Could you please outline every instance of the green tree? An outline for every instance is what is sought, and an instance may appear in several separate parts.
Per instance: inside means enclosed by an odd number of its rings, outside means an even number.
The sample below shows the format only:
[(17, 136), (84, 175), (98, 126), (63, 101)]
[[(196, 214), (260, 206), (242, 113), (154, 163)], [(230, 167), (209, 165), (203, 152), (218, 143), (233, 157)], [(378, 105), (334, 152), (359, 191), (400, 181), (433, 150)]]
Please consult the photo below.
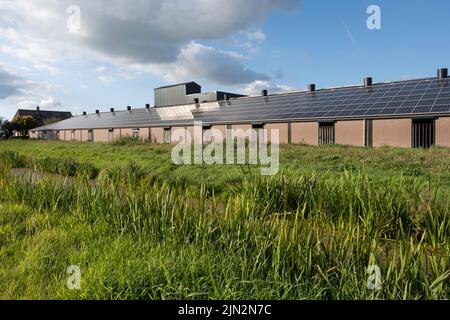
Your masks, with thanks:
[(13, 128), (12, 124), (8, 120), (2, 119), (0, 117), (0, 139), (6, 139), (10, 138), (13, 134)]
[(28, 136), (28, 131), (36, 127), (37, 125), (37, 121), (31, 116), (18, 116), (12, 123), (13, 130), (20, 133), (20, 135), (24, 137)]

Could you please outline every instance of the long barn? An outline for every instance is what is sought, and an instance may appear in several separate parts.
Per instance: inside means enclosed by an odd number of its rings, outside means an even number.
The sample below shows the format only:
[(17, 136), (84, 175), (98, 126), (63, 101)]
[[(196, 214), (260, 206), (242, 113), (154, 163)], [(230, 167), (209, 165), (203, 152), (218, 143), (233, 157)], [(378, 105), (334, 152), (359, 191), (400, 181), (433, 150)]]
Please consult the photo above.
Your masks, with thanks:
[(194, 122), (202, 122), (205, 137), (212, 128), (221, 130), (225, 138), (236, 138), (229, 133), (233, 129), (249, 129), (254, 128), (279, 131), (281, 143), (320, 145), (325, 144), (335, 144), (374, 147), (386, 146), (403, 147), (424, 147), (439, 146), (450, 147), (450, 89), (447, 69), (439, 69), (436, 77), (430, 78), (379, 83), (373, 83), (372, 78), (365, 78), (361, 85), (316, 90), (316, 85), (310, 84), (307, 90), (280, 94), (268, 94), (267, 90), (263, 90), (260, 96), (247, 97), (225, 92), (203, 93), (197, 84), (192, 82), (155, 89), (155, 107), (135, 108), (129, 107), (121, 112), (112, 109), (108, 112), (85, 113), (79, 116), (35, 129), (30, 132), (31, 137), (37, 139), (73, 141), (108, 142), (128, 136), (148, 141), (152, 143), (174, 143), (172, 136), (173, 130), (182, 128), (193, 130)]

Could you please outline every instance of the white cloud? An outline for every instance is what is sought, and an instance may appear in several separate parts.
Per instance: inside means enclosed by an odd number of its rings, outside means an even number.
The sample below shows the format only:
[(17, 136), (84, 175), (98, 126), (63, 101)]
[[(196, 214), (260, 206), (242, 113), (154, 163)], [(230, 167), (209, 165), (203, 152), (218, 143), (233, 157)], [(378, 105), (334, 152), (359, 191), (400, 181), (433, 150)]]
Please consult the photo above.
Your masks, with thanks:
[(255, 42), (261, 43), (265, 41), (267, 37), (263, 30), (261, 28), (249, 33), (248, 31), (247, 35), (248, 39), (252, 41), (257, 41)]
[(220, 51), (211, 47), (205, 46), (198, 43), (192, 42), (182, 50), (176, 62), (168, 65), (163, 69), (167, 72), (165, 77), (168, 82), (177, 82), (195, 79), (206, 79), (219, 84), (228, 85), (236, 85), (248, 83), (258, 80), (269, 80), (269, 76), (246, 68), (242, 65), (241, 61), (243, 57), (231, 52)]
[[(243, 30), (247, 30), (257, 23), (261, 22), (274, 10), (292, 10), (298, 8), (299, 0), (189, 0), (142, 0), (138, 1), (116, 0), (79, 0), (75, 3), (81, 8), (81, 33), (70, 33), (66, 26), (68, 17), (66, 10), (68, 6), (73, 4), (73, 0), (1, 0), (0, 8), (0, 51), (16, 58), (33, 62), (33, 66), (53, 72), (49, 67), (58, 61), (66, 61), (71, 58), (87, 57), (122, 67), (133, 65), (142, 65), (147, 70), (157, 73), (163, 69), (175, 73), (165, 75), (167, 79), (184, 77), (189, 70), (209, 80), (220, 83), (239, 84), (256, 80), (266, 80), (267, 76), (245, 68), (240, 60), (232, 57), (230, 52), (204, 47), (195, 49), (192, 45), (193, 41), (197, 44), (204, 40), (221, 39)], [(206, 66), (213, 71), (204, 71), (187, 67), (185, 61), (200, 62), (198, 57), (208, 58)], [(260, 43), (266, 38), (262, 28), (249, 33), (249, 40)], [(231, 71), (226, 71), (223, 67), (231, 67)]]
[(105, 84), (108, 84), (113, 82), (114, 80), (115, 79), (111, 76), (101, 75), (103, 76), (99, 76), (97, 79), (101, 82)]
[(257, 80), (243, 87), (242, 91), (244, 94), (252, 96), (260, 94), (262, 90), (268, 90), (270, 94), (271, 93), (282, 93), (294, 91), (297, 89), (286, 85), (278, 84), (274, 84), (269, 81), (263, 81)]
[[(53, 108), (62, 106), (60, 102), (55, 99), (54, 97), (49, 95), (49, 92), (53, 91), (56, 87), (47, 82), (39, 82), (26, 79), (16, 73), (7, 71), (0, 67), (0, 100), (6, 101), (1, 104), (3, 104), (21, 108), (33, 108), (40, 104), (44, 108)], [(0, 111), (11, 112), (5, 109), (3, 105)]]
[(39, 104), (40, 107), (44, 109), (49, 109), (54, 108), (61, 107), (61, 103), (59, 101), (55, 101), (54, 97), (50, 96), (41, 100), (41, 101)]
[(93, 70), (97, 73), (101, 73), (105, 72), (107, 68), (104, 66), (99, 66), (97, 67)]

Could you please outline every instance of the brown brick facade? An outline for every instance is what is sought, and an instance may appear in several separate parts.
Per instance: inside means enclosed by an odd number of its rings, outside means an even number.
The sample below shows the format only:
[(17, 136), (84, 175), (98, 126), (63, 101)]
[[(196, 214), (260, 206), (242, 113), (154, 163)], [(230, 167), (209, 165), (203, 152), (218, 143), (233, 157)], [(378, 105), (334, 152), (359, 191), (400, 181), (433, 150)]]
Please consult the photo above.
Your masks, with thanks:
[(380, 119), (373, 121), (373, 146), (376, 147), (388, 146), (395, 147), (411, 147), (412, 137), (412, 123), (411, 119)]
[(450, 117), (441, 117), (443, 118), (438, 118), (436, 121), (436, 145), (439, 146), (446, 147), (450, 147)]
[(364, 138), (364, 130), (365, 124), (364, 120), (357, 120), (355, 121), (340, 121), (336, 122), (335, 129), (335, 143), (340, 145), (361, 146), (361, 147), (365, 145)]
[(297, 144), (318, 145), (318, 134), (319, 126), (317, 122), (302, 122), (300, 123), (292, 123), (291, 127), (292, 143)]

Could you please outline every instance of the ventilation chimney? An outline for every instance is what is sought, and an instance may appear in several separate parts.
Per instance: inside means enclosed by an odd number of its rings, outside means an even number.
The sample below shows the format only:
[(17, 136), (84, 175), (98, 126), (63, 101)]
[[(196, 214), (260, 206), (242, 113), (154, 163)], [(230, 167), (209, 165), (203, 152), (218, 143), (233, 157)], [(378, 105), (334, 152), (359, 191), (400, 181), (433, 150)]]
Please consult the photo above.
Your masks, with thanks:
[(36, 108), (36, 111), (40, 112), (38, 111), (40, 111), (40, 107), (38, 105)]
[(87, 114), (87, 112), (83, 112), (83, 116), (86, 116)]
[(98, 110), (96, 110), (96, 114), (99, 115), (100, 113), (100, 111)]
[(315, 92), (316, 90), (316, 85), (314, 84), (309, 84), (308, 87), (308, 91), (311, 92)]
[(448, 78), (448, 69), (446, 68), (440, 68), (442, 69), (438, 69), (438, 78), (440, 79), (444, 79)]
[(266, 90), (262, 90), (261, 92), (261, 96), (266, 97), (268, 96), (268, 90), (264, 89)]
[(224, 94), (224, 100), (227, 101), (229, 100), (229, 98), (228, 94)]
[(145, 108), (146, 106), (146, 109), (150, 109), (150, 104), (146, 104)]
[(132, 109), (131, 105), (130, 107), (129, 105), (127, 108), (128, 111), (131, 111)]
[(373, 85), (373, 81), (372, 77), (368, 77), (364, 78), (364, 86), (367, 87), (371, 87)]
[(194, 98), (194, 104), (199, 105), (199, 98)]
[(114, 113), (116, 111), (114, 110), (116, 109), (112, 108), (110, 109), (111, 113)]

